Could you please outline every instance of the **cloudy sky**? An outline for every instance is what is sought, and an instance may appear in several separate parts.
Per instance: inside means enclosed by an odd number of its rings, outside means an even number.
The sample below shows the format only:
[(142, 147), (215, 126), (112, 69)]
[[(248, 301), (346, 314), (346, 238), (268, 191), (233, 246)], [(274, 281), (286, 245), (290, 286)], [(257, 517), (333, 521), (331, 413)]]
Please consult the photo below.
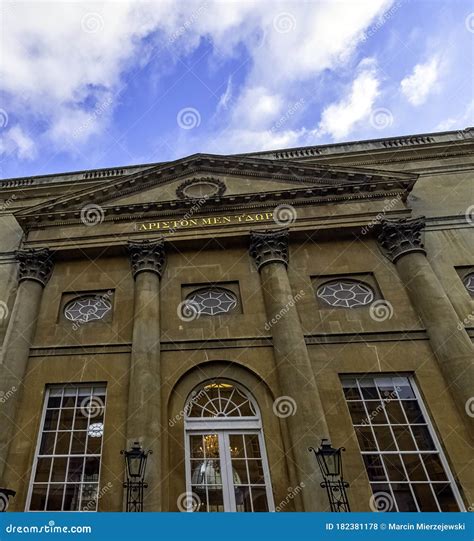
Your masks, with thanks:
[(83, 2), (1, 1), (0, 108), (1, 178), (170, 160), (197, 152), (234, 153), (453, 129), (474, 125), (473, 69), (474, 61), (474, 7), (469, 0), (271, 0), (176, 0)]

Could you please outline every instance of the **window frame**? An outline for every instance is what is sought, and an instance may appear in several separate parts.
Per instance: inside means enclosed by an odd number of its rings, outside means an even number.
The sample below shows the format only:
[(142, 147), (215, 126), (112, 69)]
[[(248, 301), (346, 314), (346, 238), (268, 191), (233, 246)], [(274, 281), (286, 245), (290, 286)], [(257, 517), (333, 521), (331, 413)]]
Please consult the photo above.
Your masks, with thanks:
[[(99, 457), (99, 465), (97, 485), (97, 494), (100, 495), (100, 492), (105, 425), (107, 398), (107, 386), (105, 382), (93, 382), (74, 384), (72, 383), (47, 385), (45, 389), (41, 416), (30, 477), (25, 505), (25, 512), (98, 512), (99, 498), (97, 496), (96, 508), (92, 510), (85, 510), (82, 506), (82, 489), (83, 485), (90, 484), (81, 480), (78, 484), (80, 485), (80, 502), (77, 510), (31, 510), (30, 507), (33, 494), (33, 489), (35, 484), (41, 484), (47, 487), (47, 498), (51, 484), (50, 478), (47, 482), (35, 483), (35, 479), (39, 458), (49, 457), (53, 460), (58, 457), (60, 458), (81, 457), (84, 459), (89, 456), (94, 457)], [(52, 390), (62, 389), (61, 399), (64, 395), (64, 389), (69, 388), (75, 388), (77, 393), (80, 388), (86, 388), (105, 387), (105, 398), (103, 420), (104, 429), (103, 429), (100, 454), (90, 454), (84, 453), (75, 455), (70, 453), (66, 454), (60, 454), (40, 455), (39, 453), (44, 432), (44, 426), (48, 408), (47, 406), (50, 396)], [(56, 483), (59, 484), (67, 485), (67, 480), (68, 470), (66, 470), (66, 475), (64, 481)], [(57, 409), (60, 413), (64, 409), (61, 404), (61, 408), (50, 408)], [(53, 432), (58, 433), (59, 423), (60, 418), (59, 416), (57, 429)], [(74, 433), (74, 428), (66, 432)], [(62, 507), (64, 504), (64, 500), (65, 496), (63, 492), (63, 496)], [(52, 466), (51, 464), (50, 475), (51, 479)], [(87, 438), (89, 438), (88, 428), (87, 431)], [(71, 441), (69, 447), (69, 452), (71, 448)], [(84, 467), (81, 476), (84, 474)], [(45, 506), (47, 508), (47, 499)], [(57, 438), (56, 434), (55, 443)]]
[[(466, 509), (455, 478), (448, 463), (445, 453), (421, 394), (413, 375), (404, 373), (392, 374), (375, 373), (361, 375), (353, 374), (341, 375), (341, 387), (345, 379), (356, 378), (361, 398), (357, 400), (347, 399), (344, 393), (344, 398), (351, 424), (353, 428), (360, 454), (368, 477), (367, 470), (363, 459), (364, 455), (375, 455), (379, 458), (384, 472), (385, 480), (375, 481), (368, 480), (373, 495), (377, 494), (371, 485), (378, 483), (388, 485), (394, 509), (398, 513), (398, 504), (391, 485), (400, 484), (407, 485), (418, 512), (421, 512), (412, 486), (418, 484), (429, 485), (438, 510), (433, 512), (445, 512), (441, 508), (432, 485), (449, 484), (460, 512), (466, 511)], [(408, 450), (381, 450), (377, 436), (373, 432), (376, 450), (362, 451), (355, 428), (361, 426), (374, 427), (371, 422), (363, 424), (354, 424), (348, 406), (350, 402), (363, 401), (365, 412), (369, 412), (366, 404), (372, 400), (364, 398), (361, 392), (360, 382), (364, 380), (374, 380), (388, 378), (392, 380), (399, 378), (407, 378), (424, 419), (424, 423), (416, 423), (410, 422), (404, 410), (403, 411), (410, 429), (410, 433), (416, 445), (416, 449)], [(383, 456), (388, 455), (401, 456), (410, 454), (425, 455), (436, 454), (441, 461), (447, 481), (433, 481), (429, 475), (423, 459), (421, 463), (427, 481), (416, 481), (411, 480), (403, 460), (401, 462), (406, 481), (394, 481), (390, 479)], [(426, 426), (434, 445), (434, 450), (418, 450), (418, 445), (411, 426)], [(404, 424), (392, 422), (387, 414), (388, 424), (382, 424), (374, 426), (388, 426), (393, 440), (398, 448), (399, 446), (392, 428), (394, 426), (405, 426)], [(384, 399), (373, 399), (385, 405)], [(399, 396), (397, 391), (397, 400), (402, 401)]]

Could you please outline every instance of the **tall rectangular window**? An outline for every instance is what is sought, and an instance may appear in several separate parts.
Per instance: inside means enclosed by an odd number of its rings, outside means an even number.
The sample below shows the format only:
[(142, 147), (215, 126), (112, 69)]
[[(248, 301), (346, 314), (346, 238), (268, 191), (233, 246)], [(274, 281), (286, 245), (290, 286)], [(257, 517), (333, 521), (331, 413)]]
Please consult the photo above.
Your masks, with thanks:
[(456, 511), (463, 510), (462, 501), (441, 448), (413, 379), (408, 376), (380, 376), (372, 377), (342, 377), (342, 385), (373, 493), (370, 504), (373, 510), (386, 511)]
[(51, 386), (47, 388), (41, 426), (33, 469), (27, 509), (33, 511), (96, 511), (97, 507), (106, 397), (106, 389), (104, 385), (69, 385)]

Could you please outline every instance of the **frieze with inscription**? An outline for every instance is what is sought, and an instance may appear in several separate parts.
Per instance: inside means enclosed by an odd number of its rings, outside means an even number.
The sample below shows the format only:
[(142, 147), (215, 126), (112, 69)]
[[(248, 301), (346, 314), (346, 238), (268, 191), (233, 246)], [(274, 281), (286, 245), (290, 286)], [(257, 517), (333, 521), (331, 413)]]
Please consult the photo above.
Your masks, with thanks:
[(261, 213), (246, 213), (235, 215), (214, 216), (206, 217), (197, 217), (145, 222), (136, 224), (136, 231), (174, 231), (180, 229), (198, 227), (203, 227), (232, 224), (230, 225), (270, 221), (274, 220), (274, 212), (263, 212)]

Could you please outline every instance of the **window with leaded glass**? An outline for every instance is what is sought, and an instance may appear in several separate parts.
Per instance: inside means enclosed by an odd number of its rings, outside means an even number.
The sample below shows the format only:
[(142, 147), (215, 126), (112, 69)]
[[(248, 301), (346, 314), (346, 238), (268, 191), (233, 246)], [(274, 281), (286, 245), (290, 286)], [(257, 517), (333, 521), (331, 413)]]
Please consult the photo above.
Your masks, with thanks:
[(106, 396), (105, 385), (73, 385), (51, 386), (47, 388), (41, 426), (33, 469), (27, 509), (31, 511), (96, 511), (98, 497)]
[(406, 376), (342, 377), (343, 390), (373, 493), (371, 506), (374, 511), (456, 511), (463, 510), (462, 501), (437, 438), (412, 377)]

